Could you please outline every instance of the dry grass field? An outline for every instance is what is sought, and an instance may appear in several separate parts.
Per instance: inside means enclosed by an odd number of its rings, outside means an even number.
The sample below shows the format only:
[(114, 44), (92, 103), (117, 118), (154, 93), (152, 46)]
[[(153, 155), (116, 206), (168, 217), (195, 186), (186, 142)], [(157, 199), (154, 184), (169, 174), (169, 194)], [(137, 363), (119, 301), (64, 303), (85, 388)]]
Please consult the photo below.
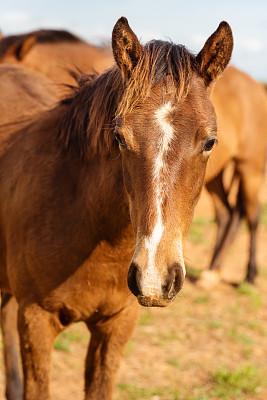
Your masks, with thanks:
[[(230, 283), (240, 283), (245, 275), (248, 247), (247, 227), (243, 224), (240, 229), (238, 237), (229, 250), (224, 261), (222, 274), (224, 282), (212, 290), (199, 287), (188, 279), (178, 299), (167, 309), (141, 309), (140, 319), (133, 336), (128, 344), (122, 361), (115, 393), (115, 400), (215, 400), (219, 399), (234, 400), (267, 400), (267, 179), (262, 194), (262, 214), (259, 232), (258, 255), (260, 273), (255, 287), (243, 284), (236, 287)], [(83, 367), (89, 335), (83, 324), (76, 324), (60, 335), (55, 342), (52, 370), (52, 394), (54, 400), (83, 399)], [(204, 193), (197, 207), (193, 224), (191, 228), (185, 251), (189, 272), (196, 274), (208, 265), (215, 236), (215, 226), (209, 197)], [(3, 361), (1, 356), (0, 363), (0, 399), (4, 398), (4, 384)]]

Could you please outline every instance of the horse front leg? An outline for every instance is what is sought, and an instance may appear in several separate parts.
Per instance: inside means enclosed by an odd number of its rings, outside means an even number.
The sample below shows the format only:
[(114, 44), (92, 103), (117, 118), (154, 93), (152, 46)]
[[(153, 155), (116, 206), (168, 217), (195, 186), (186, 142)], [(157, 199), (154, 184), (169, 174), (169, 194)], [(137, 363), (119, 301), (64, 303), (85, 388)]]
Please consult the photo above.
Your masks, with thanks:
[(6, 396), (7, 400), (22, 400), (23, 391), (19, 368), (19, 349), (17, 325), (17, 318), (18, 306), (16, 300), (12, 295), (5, 293), (1, 293), (2, 302), (1, 303), (1, 324), (3, 339), (3, 348), (5, 365), (6, 383)]
[(57, 325), (54, 315), (44, 310), (37, 303), (29, 303), (31, 304), (19, 305), (18, 318), (18, 327), (20, 338), (21, 352), (24, 377), (24, 400), (50, 400), (50, 389), (49, 387), (50, 373), (51, 353), (54, 339), (58, 332)]
[(131, 305), (125, 308), (117, 314), (113, 316), (99, 321), (95, 324), (87, 324), (91, 334), (91, 338), (86, 360), (85, 383), (86, 400), (111, 400), (115, 382), (115, 378), (125, 346), (133, 332), (138, 315), (139, 307), (135, 300)]

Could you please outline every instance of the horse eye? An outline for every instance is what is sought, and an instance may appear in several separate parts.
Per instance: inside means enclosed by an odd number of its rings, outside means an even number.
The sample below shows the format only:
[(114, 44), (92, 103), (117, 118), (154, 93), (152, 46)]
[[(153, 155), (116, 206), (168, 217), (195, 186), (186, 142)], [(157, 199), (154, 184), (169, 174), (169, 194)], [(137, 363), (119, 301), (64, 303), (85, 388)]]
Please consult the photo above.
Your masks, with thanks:
[(118, 133), (117, 132), (114, 136), (114, 137), (122, 148), (125, 148), (126, 146), (126, 144), (124, 138)]
[(204, 147), (204, 151), (211, 151), (215, 143), (217, 143), (217, 139), (210, 139), (205, 143)]

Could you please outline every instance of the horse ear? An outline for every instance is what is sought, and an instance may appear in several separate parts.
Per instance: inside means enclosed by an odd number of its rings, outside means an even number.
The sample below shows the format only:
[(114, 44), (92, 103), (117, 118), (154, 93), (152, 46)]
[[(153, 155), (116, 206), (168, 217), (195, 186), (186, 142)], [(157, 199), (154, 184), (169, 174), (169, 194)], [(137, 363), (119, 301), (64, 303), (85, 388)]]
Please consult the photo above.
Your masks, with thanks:
[(15, 43), (9, 47), (6, 53), (6, 55), (9, 55), (14, 57), (19, 61), (21, 61), (32, 47), (36, 41), (36, 39), (34, 35), (31, 35), (25, 39)]
[(139, 41), (137, 37), (130, 27), (126, 18), (122, 16), (117, 22), (114, 27), (112, 34), (112, 44), (113, 54), (116, 62), (122, 72), (123, 78), (127, 80), (130, 76), (140, 57), (143, 51), (143, 48)]
[(30, 36), (26, 38), (26, 39), (19, 43), (15, 51), (16, 58), (20, 61), (23, 59), (32, 47), (36, 41), (36, 39), (34, 35), (30, 35)]
[(200, 74), (203, 78), (207, 86), (219, 76), (223, 71), (226, 67), (230, 60), (233, 48), (233, 37), (231, 29), (228, 23), (223, 21), (220, 24), (217, 29), (207, 40), (204, 46), (197, 56), (196, 59), (198, 66)]

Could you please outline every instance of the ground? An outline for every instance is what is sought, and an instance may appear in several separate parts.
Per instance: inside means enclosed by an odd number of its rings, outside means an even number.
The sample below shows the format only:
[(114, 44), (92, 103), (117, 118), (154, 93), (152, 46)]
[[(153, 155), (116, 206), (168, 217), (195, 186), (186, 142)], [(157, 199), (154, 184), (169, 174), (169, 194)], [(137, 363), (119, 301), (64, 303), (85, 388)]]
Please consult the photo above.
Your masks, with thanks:
[[(219, 399), (234, 400), (267, 400), (267, 223), (267, 178), (261, 196), (263, 209), (259, 231), (258, 250), (258, 260), (260, 271), (255, 287), (243, 284), (235, 288), (230, 282), (241, 283), (245, 275), (248, 249), (248, 234), (246, 226), (242, 224), (237, 238), (225, 257), (222, 274), (224, 282), (212, 289), (204, 289), (187, 279), (183, 289), (177, 300), (166, 309), (141, 309), (140, 319), (132, 338), (127, 346), (118, 376), (114, 400), (215, 400)], [(54, 400), (72, 399), (83, 400), (83, 368), (89, 336), (83, 324), (75, 324), (56, 339), (52, 367), (52, 394)], [(215, 235), (215, 226), (212, 209), (208, 195), (204, 193), (197, 207), (194, 220), (185, 249), (186, 263), (190, 271), (203, 269), (208, 266)], [(3, 359), (0, 357), (0, 398), (4, 398), (4, 382)]]

